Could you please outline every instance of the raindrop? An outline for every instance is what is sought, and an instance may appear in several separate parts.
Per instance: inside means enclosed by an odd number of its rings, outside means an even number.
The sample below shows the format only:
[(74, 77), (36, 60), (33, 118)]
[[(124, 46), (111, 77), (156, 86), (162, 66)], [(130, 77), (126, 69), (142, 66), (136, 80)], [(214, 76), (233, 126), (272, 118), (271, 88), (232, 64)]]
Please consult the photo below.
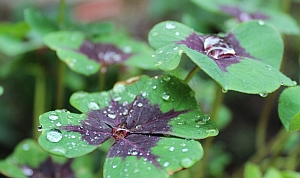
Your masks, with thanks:
[(141, 130), (142, 128), (142, 126), (141, 125), (137, 125), (135, 128), (137, 129), (135, 130)]
[(59, 121), (57, 124), (56, 122), (56, 126), (58, 126), (58, 127), (62, 125)]
[(177, 50), (179, 48), (177, 46), (173, 48), (173, 50)]
[(151, 87), (154, 89), (155, 89), (158, 87), (156, 86)]
[(23, 144), (22, 148), (23, 148), (24, 151), (28, 151), (30, 148), (31, 147), (27, 144)]
[(268, 93), (264, 91), (259, 94), (261, 97), (267, 97)]
[(131, 53), (132, 51), (132, 47), (130, 46), (125, 46), (124, 48), (123, 46), (123, 51), (126, 53)]
[(194, 163), (195, 162), (191, 159), (189, 158), (185, 158), (180, 161), (182, 162), (180, 162), (182, 167), (186, 168), (191, 167)]
[(169, 148), (170, 151), (174, 151), (175, 148), (173, 146)]
[(164, 51), (160, 49), (161, 50), (157, 50), (157, 54), (160, 54)]
[(116, 165), (111, 166), (114, 168), (115, 168), (118, 166)]
[(56, 115), (49, 115), (49, 119), (52, 120), (57, 120), (58, 118), (58, 116)]
[(116, 114), (108, 114), (108, 117), (112, 119), (114, 119), (116, 116)]
[(183, 147), (182, 152), (187, 152), (188, 150), (188, 148), (184, 148)]
[(164, 77), (163, 75), (163, 80), (166, 81), (170, 81), (171, 77), (166, 75)]
[(165, 26), (166, 29), (175, 29), (176, 27), (176, 25), (175, 24), (171, 22), (167, 22)]
[(178, 36), (180, 35), (180, 32), (176, 32), (175, 35)]
[(60, 130), (54, 129), (52, 130), (51, 130), (48, 132), (47, 133), (46, 138), (51, 142), (59, 142), (62, 138), (62, 134)]
[(40, 133), (42, 130), (42, 126), (40, 126), (42, 125), (38, 126), (38, 128), (37, 128)]
[(24, 175), (29, 177), (33, 175), (33, 170), (28, 167), (24, 167), (23, 166), (22, 171), (24, 174)]
[(123, 98), (120, 97), (118, 97), (112, 100), (116, 101), (119, 101)]
[(226, 88), (222, 88), (222, 92), (225, 93), (229, 92), (228, 91), (228, 89)]
[(168, 167), (169, 166), (169, 162), (165, 162), (163, 165), (164, 167)]
[(162, 61), (157, 61), (156, 63), (155, 61), (155, 66), (160, 66), (162, 63)]
[(293, 81), (294, 85), (297, 85), (297, 82), (295, 81)]
[(186, 123), (184, 121), (181, 121), (177, 122), (177, 125), (184, 125)]
[(272, 66), (268, 65), (265, 66), (270, 70), (272, 70)]
[(195, 127), (198, 128), (200, 127), (199, 123), (196, 123)]
[(95, 102), (89, 102), (88, 104), (88, 108), (92, 110), (96, 110), (100, 109), (99, 105)]
[(206, 130), (206, 133), (209, 135), (215, 135), (216, 134), (216, 130), (214, 129), (210, 129)]
[(163, 94), (162, 97), (163, 100), (168, 101), (170, 99), (170, 95), (166, 94)]
[(264, 25), (266, 23), (262, 20), (259, 20), (258, 23), (260, 25)]
[(124, 84), (118, 84), (113, 87), (113, 91), (116, 93), (120, 93), (124, 92), (126, 88)]
[(138, 103), (137, 105), (138, 107), (142, 107), (144, 105), (142, 103)]
[(142, 92), (142, 96), (144, 97), (148, 94), (146, 92)]
[(153, 53), (152, 57), (154, 58), (155, 56)]

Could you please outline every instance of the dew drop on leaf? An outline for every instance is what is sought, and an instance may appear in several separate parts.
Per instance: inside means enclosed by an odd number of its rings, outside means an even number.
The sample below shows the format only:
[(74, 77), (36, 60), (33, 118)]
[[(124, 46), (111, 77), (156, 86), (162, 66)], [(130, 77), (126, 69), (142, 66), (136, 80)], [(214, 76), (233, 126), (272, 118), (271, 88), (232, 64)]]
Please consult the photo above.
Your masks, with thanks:
[(115, 119), (116, 115), (117, 114), (108, 114), (108, 117), (112, 119)]
[(212, 136), (216, 134), (216, 130), (214, 129), (210, 129), (206, 130), (206, 133), (210, 136)]
[(155, 89), (158, 87), (154, 86), (151, 88)]
[(118, 166), (116, 165), (111, 166), (114, 168), (115, 168)]
[(22, 172), (23, 172), (25, 176), (30, 177), (33, 175), (33, 170), (28, 167), (22, 167)]
[(96, 110), (100, 109), (99, 105), (95, 102), (89, 102), (88, 104), (88, 108), (91, 110)]
[(188, 158), (185, 158), (180, 161), (182, 162), (180, 162), (182, 167), (186, 168), (191, 167), (194, 163), (192, 159)]
[(54, 129), (52, 131), (51, 129), (48, 133), (47, 131), (46, 138), (51, 142), (59, 142), (62, 138), (62, 134), (60, 130)]
[(176, 25), (175, 24), (171, 22), (167, 22), (165, 26), (166, 29), (175, 29), (176, 27)]
[(155, 37), (156, 36), (160, 33), (157, 32), (153, 32), (152, 35), (153, 36)]
[(57, 121), (56, 126), (58, 126), (58, 127), (62, 125), (59, 121), (58, 123)]
[(188, 150), (188, 148), (184, 148), (183, 147), (182, 152), (187, 152)]
[(168, 101), (170, 99), (170, 95), (166, 94), (163, 94), (162, 97), (163, 100)]
[(267, 97), (268, 93), (264, 91), (259, 94), (261, 97)]
[(142, 103), (138, 103), (137, 105), (138, 107), (142, 107), (144, 105)]
[(157, 61), (156, 63), (155, 61), (155, 66), (160, 66), (162, 63), (162, 61)]
[(264, 25), (266, 23), (262, 20), (259, 20), (258, 23), (260, 25)]
[(168, 149), (172, 152), (173, 151), (174, 151), (175, 148), (173, 146)]
[(49, 115), (49, 119), (52, 120), (57, 120), (58, 118), (58, 116), (56, 115)]
[(170, 76), (163, 76), (163, 80), (166, 81), (170, 81), (171, 77), (170, 79)]
[(42, 126), (40, 126), (42, 125), (38, 126), (37, 130), (40, 132), (42, 131)]
[(175, 32), (175, 35), (178, 36), (180, 35), (180, 32)]
[(142, 126), (141, 125), (137, 125), (135, 128), (137, 129), (135, 130), (141, 130), (142, 128)]
[(222, 92), (225, 93), (229, 92), (228, 91), (227, 88), (222, 88)]
[(116, 93), (121, 93), (125, 91), (126, 89), (125, 85), (123, 84), (118, 84), (113, 87), (113, 91)]
[(24, 151), (28, 151), (30, 148), (31, 147), (27, 144), (23, 144), (22, 148), (23, 148)]
[(163, 165), (164, 167), (168, 167), (169, 166), (169, 162), (165, 162)]

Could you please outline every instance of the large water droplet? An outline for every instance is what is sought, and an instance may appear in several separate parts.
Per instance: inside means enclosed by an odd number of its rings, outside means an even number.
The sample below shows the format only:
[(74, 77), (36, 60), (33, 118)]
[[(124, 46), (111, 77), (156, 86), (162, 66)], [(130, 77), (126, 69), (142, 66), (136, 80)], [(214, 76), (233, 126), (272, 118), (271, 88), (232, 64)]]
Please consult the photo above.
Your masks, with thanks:
[(108, 117), (112, 119), (114, 119), (116, 116), (116, 114), (108, 114)]
[(169, 148), (170, 151), (174, 151), (175, 148), (173, 146)]
[(168, 101), (170, 99), (170, 95), (166, 94), (163, 94), (162, 97), (163, 100)]
[(222, 92), (225, 93), (229, 92), (228, 91), (227, 88), (222, 88)]
[(166, 29), (175, 29), (176, 27), (176, 25), (172, 22), (167, 22), (165, 26)]
[(181, 163), (181, 166), (185, 168), (191, 167), (194, 163), (194, 161), (192, 159), (188, 158), (183, 158), (180, 163)]
[(62, 134), (60, 130), (54, 129), (52, 130), (51, 130), (48, 132), (47, 133), (46, 138), (51, 142), (59, 142), (62, 138)]
[(163, 165), (164, 167), (168, 167), (169, 166), (169, 162), (165, 162)]
[(265, 22), (263, 20), (259, 20), (258, 23), (260, 25), (265, 25)]
[(187, 152), (188, 150), (188, 148), (184, 148), (183, 147), (182, 152)]
[(218, 132), (214, 129), (209, 129), (205, 131), (207, 132), (206, 133), (210, 136), (212, 136), (216, 135), (216, 132)]
[(180, 35), (180, 32), (175, 32), (175, 35), (178, 36)]
[(138, 107), (142, 107), (144, 105), (142, 103), (138, 103), (137, 105)]
[(49, 119), (52, 120), (57, 120), (58, 118), (58, 116), (56, 115), (49, 115)]
[(24, 151), (28, 151), (30, 148), (31, 147), (27, 144), (23, 144), (22, 148), (23, 148)]
[(88, 108), (91, 110), (99, 110), (100, 109), (99, 105), (95, 102), (89, 102), (88, 104)]
[(115, 168), (118, 166), (116, 165), (111, 166), (114, 168)]
[(164, 77), (163, 75), (163, 80), (166, 81), (170, 81), (171, 77), (166, 75)]
[(265, 91), (261, 92), (259, 95), (262, 97), (267, 97), (268, 93)]
[(22, 167), (22, 172), (23, 172), (25, 176), (31, 177), (33, 174), (33, 170), (31, 168), (27, 167)]
[(151, 87), (154, 89), (155, 89), (158, 87), (156, 86)]

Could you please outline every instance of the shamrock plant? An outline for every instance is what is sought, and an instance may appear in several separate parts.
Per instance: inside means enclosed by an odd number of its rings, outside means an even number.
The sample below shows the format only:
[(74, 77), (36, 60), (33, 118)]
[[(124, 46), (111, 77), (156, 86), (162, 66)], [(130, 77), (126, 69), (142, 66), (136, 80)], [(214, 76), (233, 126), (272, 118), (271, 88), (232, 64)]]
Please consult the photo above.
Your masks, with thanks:
[(77, 114), (59, 110), (49, 112), (41, 115), (40, 122), (43, 129), (42, 134), (39, 139), (40, 145), (48, 151), (54, 154), (70, 157), (77, 157), (88, 153), (94, 150), (105, 141), (112, 138), (114, 142), (108, 153), (104, 167), (104, 177), (120, 177), (126, 175), (130, 177), (139, 177), (145, 175), (150, 175), (156, 177), (167, 177), (177, 171), (191, 166), (202, 157), (203, 151), (200, 143), (191, 139), (201, 139), (211, 136), (217, 135), (218, 131), (215, 124), (201, 113), (194, 97), (194, 93), (188, 86), (178, 79), (171, 76), (166, 75), (164, 76), (151, 78), (144, 76), (116, 84), (112, 90), (107, 92), (91, 93), (80, 92), (73, 94), (70, 100), (71, 104), (83, 113)]

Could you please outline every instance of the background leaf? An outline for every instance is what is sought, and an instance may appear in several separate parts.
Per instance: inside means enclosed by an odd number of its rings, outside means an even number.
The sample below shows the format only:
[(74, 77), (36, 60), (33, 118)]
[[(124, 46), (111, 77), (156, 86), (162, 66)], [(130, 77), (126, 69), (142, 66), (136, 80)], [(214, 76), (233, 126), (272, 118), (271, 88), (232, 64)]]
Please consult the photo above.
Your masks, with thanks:
[(300, 96), (300, 86), (295, 86), (297, 87), (293, 87), (285, 89), (281, 94), (279, 99), (278, 112), (280, 119), (283, 125), (287, 131), (292, 131), (299, 130), (300, 128), (300, 119), (299, 121), (300, 113), (299, 115), (300, 109), (300, 102), (299, 104)]

